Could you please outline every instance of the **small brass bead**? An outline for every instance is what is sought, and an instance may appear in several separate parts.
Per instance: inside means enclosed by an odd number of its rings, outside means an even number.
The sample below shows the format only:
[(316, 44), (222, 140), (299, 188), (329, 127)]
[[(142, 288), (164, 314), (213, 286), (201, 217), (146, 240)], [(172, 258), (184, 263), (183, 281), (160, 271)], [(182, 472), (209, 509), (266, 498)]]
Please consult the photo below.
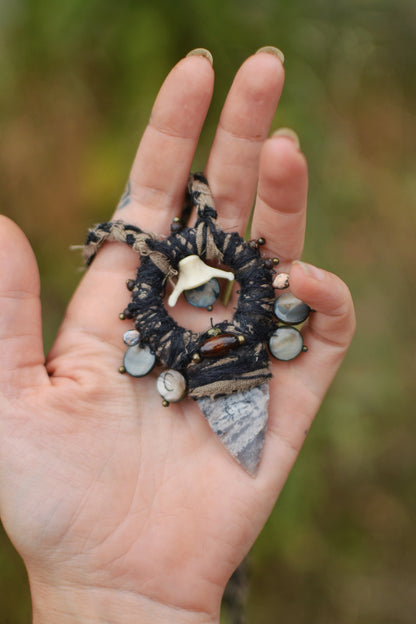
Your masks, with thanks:
[(162, 406), (164, 407), (168, 407), (169, 405), (169, 401), (165, 400), (162, 401)]
[(176, 223), (181, 223), (181, 218), (177, 216), (175, 216), (172, 221)]
[(241, 345), (246, 343), (246, 339), (244, 335), (238, 335), (237, 337), (240, 344)]
[(217, 327), (213, 327), (209, 329), (207, 333), (208, 336), (217, 336), (222, 333), (221, 329)]
[(259, 237), (257, 240), (257, 244), (260, 246), (265, 245), (266, 241), (264, 237)]
[(206, 307), (207, 312), (208, 311), (212, 311), (213, 309), (213, 305), (210, 305)]
[(278, 257), (277, 259), (276, 257), (272, 259), (273, 266), (274, 264), (275, 266), (279, 264), (280, 261)]
[(200, 362), (201, 360), (201, 355), (200, 357), (199, 353), (194, 353), (192, 357), (192, 360), (195, 362)]
[(304, 345), (303, 344), (302, 350), (303, 352), (307, 352), (308, 350), (308, 346)]
[(126, 373), (126, 370), (124, 366), (120, 366), (118, 370), (119, 373), (122, 374)]
[(126, 318), (124, 313), (123, 312), (119, 314), (119, 319), (121, 320), (125, 320)]

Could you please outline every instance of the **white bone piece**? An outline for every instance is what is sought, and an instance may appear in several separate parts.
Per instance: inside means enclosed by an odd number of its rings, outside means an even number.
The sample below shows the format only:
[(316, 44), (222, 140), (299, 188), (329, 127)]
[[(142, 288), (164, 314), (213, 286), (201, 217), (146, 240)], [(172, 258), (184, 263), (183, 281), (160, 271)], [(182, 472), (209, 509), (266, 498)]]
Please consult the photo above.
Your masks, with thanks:
[(222, 278), (234, 281), (234, 273), (212, 267), (206, 264), (196, 255), (191, 255), (184, 258), (178, 263), (179, 271), (179, 278), (168, 300), (168, 306), (174, 307), (180, 295), (183, 291), (195, 288), (204, 284), (213, 278)]

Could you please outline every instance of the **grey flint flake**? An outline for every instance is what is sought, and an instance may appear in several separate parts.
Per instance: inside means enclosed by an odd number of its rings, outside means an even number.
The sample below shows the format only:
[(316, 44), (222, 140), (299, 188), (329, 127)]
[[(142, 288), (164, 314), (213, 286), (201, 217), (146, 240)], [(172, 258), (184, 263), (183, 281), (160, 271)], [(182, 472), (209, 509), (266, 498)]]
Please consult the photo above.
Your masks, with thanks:
[(269, 385), (265, 383), (252, 389), (211, 400), (210, 398), (202, 398), (197, 401), (204, 416), (212, 429), (232, 456), (251, 476), (255, 476), (261, 459), (268, 419)]

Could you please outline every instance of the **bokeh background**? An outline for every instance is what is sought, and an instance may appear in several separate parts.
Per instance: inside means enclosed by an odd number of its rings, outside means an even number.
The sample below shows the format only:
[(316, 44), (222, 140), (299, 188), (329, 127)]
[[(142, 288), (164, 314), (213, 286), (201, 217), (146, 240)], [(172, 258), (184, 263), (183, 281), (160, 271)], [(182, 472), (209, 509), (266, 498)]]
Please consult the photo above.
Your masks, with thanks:
[[(83, 240), (87, 226), (109, 216), (122, 191), (138, 141), (150, 112), (151, 104), (166, 73), (179, 58), (195, 47), (205, 46), (213, 52), (216, 71), (216, 90), (194, 166), (203, 168), (223, 100), (235, 72), (243, 60), (263, 44), (277, 45), (285, 52), (287, 80), (273, 129), (286, 125), (297, 130), (310, 165), (310, 204), (305, 259), (340, 274), (351, 287), (357, 306), (358, 330), (352, 347), (324, 403), (293, 472), (251, 556), (251, 589), (247, 606), (250, 623), (337, 624), (413, 624), (416, 620), (416, 541), (414, 517), (416, 504), (415, 401), (415, 206), (416, 2), (412, 0), (135, 0), (0, 0), (0, 208), (25, 230), (37, 254), (42, 278), (46, 349), (51, 343), (68, 299), (79, 278), (79, 258), (68, 247)], [(30, 602), (24, 567), (4, 534), (0, 538), (0, 624), (30, 624)]]

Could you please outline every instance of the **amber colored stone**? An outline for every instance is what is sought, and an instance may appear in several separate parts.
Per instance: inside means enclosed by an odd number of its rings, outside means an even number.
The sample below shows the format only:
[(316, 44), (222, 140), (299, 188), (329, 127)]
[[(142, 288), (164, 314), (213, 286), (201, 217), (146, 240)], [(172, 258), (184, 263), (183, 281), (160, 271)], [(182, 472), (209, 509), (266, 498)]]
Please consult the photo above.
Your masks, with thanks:
[(213, 336), (205, 340), (200, 347), (199, 353), (202, 358), (218, 357), (227, 354), (231, 350), (240, 347), (240, 341), (237, 335), (229, 333), (224, 333), (217, 336)]

